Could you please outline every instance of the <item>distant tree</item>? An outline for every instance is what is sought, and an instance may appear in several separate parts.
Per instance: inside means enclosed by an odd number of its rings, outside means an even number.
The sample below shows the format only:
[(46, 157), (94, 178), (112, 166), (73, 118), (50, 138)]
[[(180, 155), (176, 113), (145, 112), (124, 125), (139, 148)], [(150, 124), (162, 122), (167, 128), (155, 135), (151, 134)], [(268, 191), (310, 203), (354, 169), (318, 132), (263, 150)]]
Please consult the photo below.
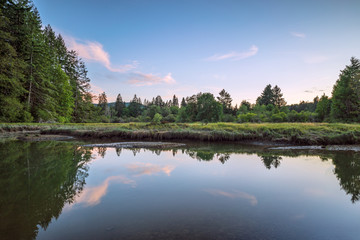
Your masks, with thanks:
[(175, 96), (174, 94), (171, 106), (179, 107), (179, 102), (177, 96), (176, 98), (176, 94)]
[(161, 96), (158, 95), (155, 99), (154, 103), (156, 106), (160, 106), (161, 107), (165, 105), (165, 104), (162, 99)]
[(120, 94), (118, 94), (117, 97), (115, 104), (115, 115), (118, 117), (122, 117), (123, 115), (123, 111), (125, 107), (125, 103), (124, 103)]
[(226, 114), (230, 114), (232, 112), (231, 109), (231, 105), (232, 99), (229, 93), (224, 90), (226, 89), (224, 89), (220, 91), (219, 96), (217, 98), (219, 102), (223, 107), (223, 112)]
[(324, 94), (323, 95), (320, 99), (317, 104), (316, 111), (317, 115), (318, 113), (318, 118), (320, 121), (324, 121), (324, 119), (330, 115), (331, 107), (331, 102), (328, 97)]
[(99, 93), (98, 100), (98, 106), (99, 106), (101, 110), (101, 114), (104, 115), (105, 115), (107, 110), (108, 104), (107, 97), (105, 92), (104, 92), (100, 94)]
[(137, 117), (141, 114), (142, 106), (139, 100), (139, 97), (138, 99), (135, 93), (133, 100), (130, 103), (128, 107), (129, 113), (131, 117)]
[(333, 88), (332, 95), (332, 102), (331, 115), (335, 120), (346, 121), (358, 121), (360, 114), (360, 60), (353, 57), (350, 60), (351, 64), (341, 71), (341, 73)]
[(198, 93), (200, 94), (190, 96), (186, 98), (186, 113), (189, 121), (196, 121), (197, 116), (198, 112), (197, 101), (198, 97), (203, 93)]
[(251, 103), (245, 100), (243, 100), (240, 105), (238, 112), (242, 113), (246, 113), (251, 110)]
[(279, 107), (279, 108), (284, 106), (286, 105), (286, 101), (284, 100), (283, 95), (281, 92), (281, 90), (276, 84), (275, 87), (272, 89), (273, 95), (272, 101), (271, 101), (273, 105)]
[(186, 107), (186, 105), (187, 105), (184, 97), (183, 96), (181, 103), (181, 107)]
[(256, 104), (261, 105), (266, 105), (273, 104), (273, 102), (274, 92), (273, 92), (271, 84), (268, 84), (263, 91), (261, 95), (257, 98), (256, 103)]

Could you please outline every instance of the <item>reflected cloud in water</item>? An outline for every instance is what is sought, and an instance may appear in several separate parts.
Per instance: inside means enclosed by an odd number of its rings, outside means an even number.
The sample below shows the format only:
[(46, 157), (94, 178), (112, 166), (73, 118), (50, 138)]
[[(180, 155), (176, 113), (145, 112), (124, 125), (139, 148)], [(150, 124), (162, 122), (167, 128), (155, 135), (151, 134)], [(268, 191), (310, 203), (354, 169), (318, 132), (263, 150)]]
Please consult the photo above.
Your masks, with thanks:
[(233, 199), (243, 199), (248, 200), (251, 205), (254, 206), (258, 204), (258, 201), (256, 197), (255, 196), (245, 192), (234, 190), (236, 191), (229, 192), (217, 189), (205, 189), (204, 191), (212, 195), (217, 196), (221, 196)]
[(101, 202), (101, 198), (105, 196), (110, 183), (120, 183), (130, 185), (131, 187), (135, 187), (136, 186), (136, 182), (135, 181), (124, 176), (119, 175), (121, 176), (112, 176), (107, 178), (98, 186), (85, 188), (81, 195), (77, 198), (76, 203), (77, 204), (83, 204), (86, 206), (93, 206), (98, 204)]
[(135, 164), (130, 164), (126, 166), (129, 171), (136, 176), (147, 175), (152, 175), (157, 174), (162, 172), (166, 174), (168, 176), (170, 176), (171, 172), (176, 168), (173, 166), (167, 165), (163, 167), (162, 167), (158, 165), (147, 163), (133, 163)]

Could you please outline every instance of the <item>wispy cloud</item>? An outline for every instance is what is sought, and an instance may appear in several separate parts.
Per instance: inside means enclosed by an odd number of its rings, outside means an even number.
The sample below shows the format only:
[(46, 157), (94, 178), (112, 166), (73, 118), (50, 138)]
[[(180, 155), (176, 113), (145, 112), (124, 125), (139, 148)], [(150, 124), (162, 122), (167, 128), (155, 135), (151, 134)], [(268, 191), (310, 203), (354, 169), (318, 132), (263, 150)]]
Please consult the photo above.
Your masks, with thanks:
[(291, 35), (298, 38), (302, 38), (302, 39), (306, 38), (306, 35), (304, 33), (294, 32), (290, 32)]
[(138, 61), (133, 61), (129, 64), (114, 66), (111, 62), (109, 53), (105, 51), (102, 44), (95, 41), (84, 41), (76, 39), (70, 36), (64, 36), (65, 41), (69, 48), (74, 50), (78, 53), (80, 57), (86, 60), (97, 62), (101, 63), (104, 66), (111, 72), (119, 72), (121, 73), (129, 71), (136, 68), (138, 65)]
[(251, 205), (253, 206), (257, 205), (258, 201), (256, 197), (253, 195), (249, 194), (245, 192), (237, 191), (228, 192), (217, 189), (207, 189), (203, 191), (210, 193), (212, 195), (217, 196), (221, 196), (233, 199), (239, 199), (237, 198), (248, 200)]
[(139, 72), (134, 72), (129, 75), (129, 78), (128, 83), (131, 84), (138, 86), (148, 86), (158, 84), (172, 84), (176, 83), (175, 79), (172, 77), (172, 73), (168, 73), (167, 75), (163, 77), (153, 74), (147, 74)]
[(223, 54), (216, 54), (212, 56), (205, 59), (207, 61), (219, 61), (228, 59), (234, 61), (241, 60), (256, 55), (258, 51), (259, 50), (257, 46), (253, 45), (252, 45), (249, 50), (248, 50), (244, 52), (236, 52), (234, 51), (229, 53)]

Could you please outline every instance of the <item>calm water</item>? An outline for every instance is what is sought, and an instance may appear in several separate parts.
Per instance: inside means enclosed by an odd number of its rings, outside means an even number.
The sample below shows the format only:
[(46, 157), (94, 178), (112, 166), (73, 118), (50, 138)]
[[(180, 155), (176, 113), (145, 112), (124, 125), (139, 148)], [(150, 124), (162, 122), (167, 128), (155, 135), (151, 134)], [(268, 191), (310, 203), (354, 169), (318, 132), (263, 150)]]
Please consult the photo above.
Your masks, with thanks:
[(143, 149), (83, 148), (74, 143), (62, 142), (9, 142), (0, 144), (0, 239), (221, 239), (360, 239), (360, 155), (352, 153), (316, 152), (302, 152), (296, 151), (276, 152), (238, 145), (201, 145), (164, 151), (155, 151)]

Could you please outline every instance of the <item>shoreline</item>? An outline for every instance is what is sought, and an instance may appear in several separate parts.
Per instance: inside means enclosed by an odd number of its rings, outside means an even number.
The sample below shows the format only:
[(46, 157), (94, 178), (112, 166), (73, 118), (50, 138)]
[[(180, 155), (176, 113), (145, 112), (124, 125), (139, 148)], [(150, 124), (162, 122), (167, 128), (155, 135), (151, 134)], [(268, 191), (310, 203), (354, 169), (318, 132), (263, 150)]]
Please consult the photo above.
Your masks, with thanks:
[(230, 142), (249, 143), (254, 142), (260, 145), (286, 145), (309, 146), (344, 145), (353, 145), (360, 144), (360, 124), (333, 124), (315, 123), (311, 124), (307, 123), (267, 123), (263, 124), (259, 123), (249, 124), (221, 123), (201, 124), (203, 123), (190, 123), (186, 124), (182, 123), (162, 124), (157, 125), (149, 123), (120, 123), (116, 124), (0, 124), (0, 137), (13, 136), (24, 134), (28, 134), (66, 136), (86, 140), (129, 141), (172, 141), (183, 142), (190, 141), (213, 142)]

